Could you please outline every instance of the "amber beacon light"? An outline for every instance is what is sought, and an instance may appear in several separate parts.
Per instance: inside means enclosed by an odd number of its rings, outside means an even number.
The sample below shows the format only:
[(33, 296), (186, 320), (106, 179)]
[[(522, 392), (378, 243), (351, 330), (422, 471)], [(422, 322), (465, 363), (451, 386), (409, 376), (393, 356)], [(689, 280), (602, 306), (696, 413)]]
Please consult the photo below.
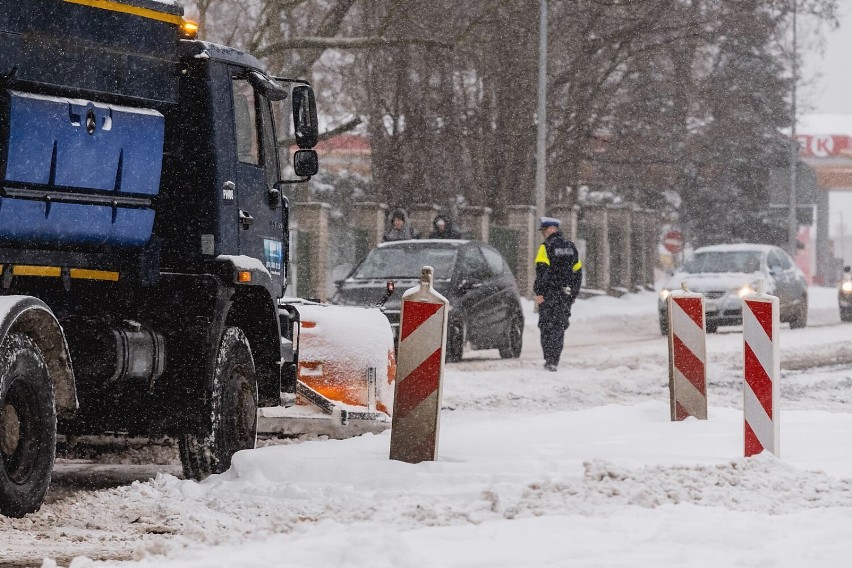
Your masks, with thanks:
[(199, 25), (191, 20), (183, 19), (181, 26), (181, 32), (186, 39), (196, 39), (199, 29)]

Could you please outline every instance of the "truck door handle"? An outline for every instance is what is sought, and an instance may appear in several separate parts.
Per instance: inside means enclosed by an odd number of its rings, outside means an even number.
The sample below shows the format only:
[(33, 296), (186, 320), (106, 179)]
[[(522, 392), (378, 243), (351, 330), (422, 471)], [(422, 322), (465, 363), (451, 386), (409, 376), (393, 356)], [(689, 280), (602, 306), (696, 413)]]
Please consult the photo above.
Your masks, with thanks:
[(243, 210), (239, 210), (239, 221), (242, 228), (246, 230), (253, 224), (254, 218), (249, 214)]

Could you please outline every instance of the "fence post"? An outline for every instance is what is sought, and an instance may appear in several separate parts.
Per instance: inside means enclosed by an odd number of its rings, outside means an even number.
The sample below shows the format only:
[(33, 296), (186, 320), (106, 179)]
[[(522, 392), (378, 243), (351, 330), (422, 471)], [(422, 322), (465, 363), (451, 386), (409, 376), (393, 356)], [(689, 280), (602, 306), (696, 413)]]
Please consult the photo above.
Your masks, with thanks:
[(680, 421), (690, 416), (703, 420), (707, 419), (706, 362), (706, 340), (704, 298), (703, 294), (689, 292), (684, 284), (682, 291), (673, 290), (667, 299), (670, 406), (672, 421)]
[(610, 263), (611, 287), (625, 293), (634, 291), (632, 264), (631, 244), (634, 240), (633, 209), (628, 205), (618, 205), (609, 207), (607, 214), (608, 218), (610, 248)]
[(764, 284), (761, 279), (757, 284), (756, 292), (748, 294), (743, 298), (744, 385), (744, 456), (748, 457), (767, 450), (780, 457), (780, 442), (779, 389), (780, 369), (779, 329), (780, 325), (779, 298), (764, 293)]
[(352, 204), (353, 211), (352, 218), (354, 224), (358, 227), (366, 230), (370, 247), (377, 245), (382, 241), (386, 227), (387, 219), (386, 221), (388, 205), (374, 202), (362, 202)]
[(660, 214), (657, 210), (644, 209), (643, 214), (645, 226), (645, 230), (643, 242), (645, 247), (645, 256), (646, 254), (644, 286), (648, 289), (653, 291), (655, 283), (655, 269), (660, 263), (659, 247), (660, 239), (660, 229), (661, 219)]
[(535, 213), (535, 206), (529, 205), (516, 205), (507, 207), (508, 227), (518, 232), (517, 260), (516, 265), (511, 267), (516, 278), (520, 293), (526, 297), (532, 297), (535, 272), (534, 259), (537, 245), (539, 245)]
[(483, 207), (467, 206), (461, 208), (459, 212), (459, 225), (466, 230), (465, 237), (485, 243), (489, 243), (490, 216), (493, 210), (488, 207)]
[(604, 292), (608, 291), (610, 284), (610, 253), (607, 207), (603, 205), (589, 205), (584, 208), (583, 225), (585, 230), (583, 231), (586, 241), (586, 260), (584, 264), (584, 273), (588, 288)]
[(447, 300), (432, 288), (433, 268), (426, 266), (422, 268), (420, 285), (404, 292), (402, 302), (394, 404), (390, 448), (390, 459), (413, 463), (436, 460), (437, 456), (442, 385), (447, 329)]
[(651, 240), (649, 236), (649, 225), (650, 219), (639, 206), (633, 204), (632, 209), (632, 231), (633, 235), (628, 245), (629, 252), (631, 260), (631, 280), (633, 284), (633, 290), (637, 291), (645, 288), (649, 283), (647, 277), (648, 271), (647, 264), (649, 261), (649, 253), (647, 248), (651, 246)]

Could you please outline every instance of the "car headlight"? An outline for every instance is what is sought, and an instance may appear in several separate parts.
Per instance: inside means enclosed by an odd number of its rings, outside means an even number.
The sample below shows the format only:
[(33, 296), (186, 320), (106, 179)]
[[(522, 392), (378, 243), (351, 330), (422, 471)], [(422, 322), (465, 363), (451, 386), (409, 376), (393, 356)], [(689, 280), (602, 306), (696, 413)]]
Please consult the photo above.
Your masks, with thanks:
[(665, 288), (660, 290), (659, 294), (662, 301), (665, 301), (671, 293), (671, 290)]
[(737, 291), (738, 296), (741, 298), (748, 294), (754, 293), (754, 288), (750, 285), (745, 285)]
[(841, 286), (841, 290), (846, 293), (852, 293), (852, 281), (844, 281)]

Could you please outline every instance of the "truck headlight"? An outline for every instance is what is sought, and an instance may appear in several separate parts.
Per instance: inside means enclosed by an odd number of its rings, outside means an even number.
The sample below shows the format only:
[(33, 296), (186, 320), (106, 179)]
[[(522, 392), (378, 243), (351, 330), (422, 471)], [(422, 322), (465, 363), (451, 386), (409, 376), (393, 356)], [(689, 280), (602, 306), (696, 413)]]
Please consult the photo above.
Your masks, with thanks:
[(662, 301), (665, 301), (671, 293), (671, 290), (665, 288), (660, 290), (659, 294)]
[(754, 292), (753, 288), (749, 285), (745, 285), (737, 291), (738, 297), (742, 298), (746, 295)]
[(844, 281), (841, 286), (841, 290), (845, 293), (852, 293), (852, 281)]

